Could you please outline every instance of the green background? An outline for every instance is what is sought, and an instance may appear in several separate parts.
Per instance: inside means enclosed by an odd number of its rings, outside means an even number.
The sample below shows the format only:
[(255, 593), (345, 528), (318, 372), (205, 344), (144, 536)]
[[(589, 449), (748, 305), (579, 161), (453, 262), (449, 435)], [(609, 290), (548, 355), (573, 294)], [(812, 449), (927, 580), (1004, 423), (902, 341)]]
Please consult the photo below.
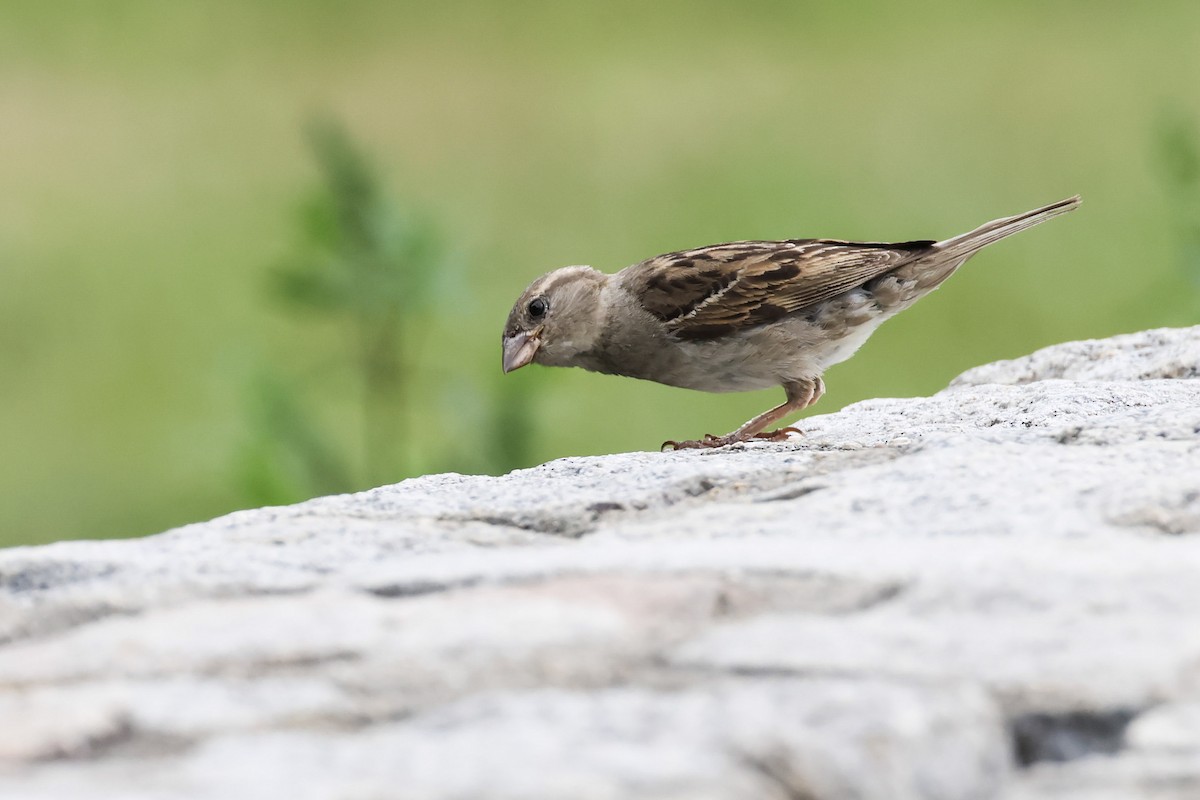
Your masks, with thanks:
[[(362, 437), (358, 378), (340, 359), (347, 331), (336, 319), (295, 313), (273, 300), (266, 275), (296, 245), (296, 210), (321, 181), (301, 128), (314, 112), (336, 116), (371, 158), (399, 205), (432, 220), (461, 264), (419, 321), (420, 356), (410, 369), (407, 470), (362, 484), (389, 482), (419, 471), (494, 471), (563, 456), (655, 448), (661, 440), (726, 432), (783, 394), (707, 395), (573, 370), (526, 369), (500, 379), (499, 334), (510, 305), (530, 279), (559, 265), (583, 263), (611, 271), (655, 253), (733, 239), (821, 236), (872, 239), (939, 238), (1079, 192), (1083, 210), (991, 248), (920, 305), (885, 326), (852, 361), (831, 370), (818, 414), (866, 397), (929, 394), (968, 367), (1060, 341), (1196, 321), (1198, 305), (1187, 227), (1196, 220), (1187, 126), (1200, 117), (1200, 4), (1089, 2), (794, 3), (772, 2), (256, 2), (161, 0), (51, 3), (6, 1), (0, 13), (0, 544), (145, 534), (257, 503), (239, 476), (246, 442), (256, 437), (249, 389), (266, 374), (296, 387), (315, 426), (352, 459)], [(488, 438), (500, 397), (517, 398), (529, 446), (497, 455)]]

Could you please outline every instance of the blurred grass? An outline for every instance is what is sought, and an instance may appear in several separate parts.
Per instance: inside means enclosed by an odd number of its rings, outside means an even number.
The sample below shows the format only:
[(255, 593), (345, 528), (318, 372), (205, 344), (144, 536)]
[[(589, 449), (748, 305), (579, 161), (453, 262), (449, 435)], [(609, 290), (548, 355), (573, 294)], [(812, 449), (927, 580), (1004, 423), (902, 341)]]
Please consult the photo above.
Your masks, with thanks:
[(522, 370), (499, 382), (498, 334), (509, 305), (530, 278), (559, 265), (585, 262), (609, 271), (661, 251), (732, 239), (821, 235), (872, 239), (940, 237), (1080, 191), (1083, 211), (993, 248), (913, 310), (891, 322), (853, 360), (831, 371), (819, 414), (868, 396), (927, 394), (969, 366), (1068, 339), (1197, 322), (1196, 286), (1182, 267), (1178, 194), (1163, 171), (1161, 113), (1200, 120), (1200, 5), (1166, 0), (1149, 9), (1111, 2), (856, 4), (671, 2), (468, 2), (448, 4), (109, 0), (103, 4), (8, 1), (0, 9), (0, 544), (143, 534), (228, 511), (245, 502), (233, 464), (238, 445), (254, 435), (244, 396), (267, 363), (280, 374), (313, 374), (312, 412), (321, 428), (353, 450), (362, 436), (353, 374), (328, 368), (345, 342), (335, 321), (299, 320), (271, 304), (263, 289), (267, 269), (290, 249), (295, 205), (319, 180), (300, 129), (311, 112), (328, 109), (372, 152), (399, 199), (428, 213), (466, 259), (467, 287), (434, 310), (411, 404), (415, 442), (429, 470), (478, 471), (496, 462), (483, 428), (523, 407), (532, 419), (524, 461), (653, 447), (664, 439), (727, 430), (776, 400), (776, 394), (706, 395), (568, 370)]

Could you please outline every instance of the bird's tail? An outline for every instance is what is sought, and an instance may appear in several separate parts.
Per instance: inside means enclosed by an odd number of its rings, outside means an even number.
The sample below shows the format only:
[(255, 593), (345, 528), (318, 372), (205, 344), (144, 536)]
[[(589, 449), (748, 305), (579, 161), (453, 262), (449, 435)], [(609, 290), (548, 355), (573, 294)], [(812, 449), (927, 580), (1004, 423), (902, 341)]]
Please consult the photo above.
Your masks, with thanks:
[(943, 261), (960, 263), (979, 250), (1008, 236), (1022, 231), (1077, 208), (1081, 202), (1080, 195), (1071, 197), (1019, 215), (999, 219), (989, 222), (974, 230), (937, 243), (934, 247), (941, 255)]

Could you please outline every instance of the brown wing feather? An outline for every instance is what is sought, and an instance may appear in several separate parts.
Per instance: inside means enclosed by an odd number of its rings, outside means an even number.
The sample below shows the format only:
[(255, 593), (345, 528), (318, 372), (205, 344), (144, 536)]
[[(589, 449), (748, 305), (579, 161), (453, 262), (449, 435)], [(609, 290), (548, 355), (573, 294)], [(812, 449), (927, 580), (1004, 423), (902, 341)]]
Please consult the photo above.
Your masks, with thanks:
[(758, 241), (735, 242), (656, 256), (631, 268), (644, 309), (665, 322), (679, 337), (695, 339), (711, 338), (767, 323), (840, 295), (930, 250), (932, 240), (897, 243), (861, 243), (822, 239), (814, 240)]

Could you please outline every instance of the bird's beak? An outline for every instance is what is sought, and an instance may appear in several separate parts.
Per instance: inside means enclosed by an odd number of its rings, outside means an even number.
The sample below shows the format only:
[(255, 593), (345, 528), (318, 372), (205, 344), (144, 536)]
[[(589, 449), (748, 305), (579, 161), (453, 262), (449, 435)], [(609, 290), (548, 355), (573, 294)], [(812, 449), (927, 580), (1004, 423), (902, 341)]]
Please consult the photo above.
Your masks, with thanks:
[(540, 327), (531, 332), (520, 331), (510, 337), (505, 338), (503, 344), (503, 372), (507, 373), (527, 365), (532, 362), (541, 344), (541, 328)]

